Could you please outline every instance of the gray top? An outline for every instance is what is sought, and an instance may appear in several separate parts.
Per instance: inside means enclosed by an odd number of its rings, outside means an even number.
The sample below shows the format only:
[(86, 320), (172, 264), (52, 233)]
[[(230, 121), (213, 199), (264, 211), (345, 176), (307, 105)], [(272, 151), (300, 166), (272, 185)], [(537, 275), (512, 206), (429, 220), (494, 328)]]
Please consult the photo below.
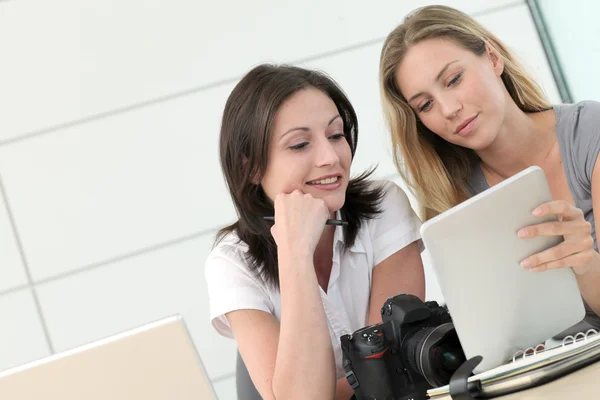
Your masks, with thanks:
[[(565, 172), (569, 188), (576, 206), (582, 210), (586, 220), (592, 225), (592, 236), (594, 240), (594, 248), (598, 249), (593, 209), (591, 187), (593, 169), (600, 150), (600, 103), (593, 101), (584, 101), (576, 104), (560, 105), (554, 106), (556, 121), (556, 132)], [(472, 177), (468, 187), (474, 195), (486, 190), (489, 186), (480, 167), (478, 165), (473, 171)]]
[[(598, 250), (592, 200), (591, 184), (593, 171), (597, 158), (600, 153), (600, 103), (593, 101), (584, 101), (576, 104), (554, 105), (556, 120), (556, 132), (567, 181), (576, 206), (582, 210), (586, 220), (592, 225), (592, 234), (595, 249)], [(586, 309), (586, 318), (579, 324), (559, 336), (584, 331), (591, 325), (597, 329), (600, 328), (600, 319), (584, 301)], [(488, 184), (478, 164), (473, 170), (472, 178), (468, 186), (473, 196), (489, 188)]]

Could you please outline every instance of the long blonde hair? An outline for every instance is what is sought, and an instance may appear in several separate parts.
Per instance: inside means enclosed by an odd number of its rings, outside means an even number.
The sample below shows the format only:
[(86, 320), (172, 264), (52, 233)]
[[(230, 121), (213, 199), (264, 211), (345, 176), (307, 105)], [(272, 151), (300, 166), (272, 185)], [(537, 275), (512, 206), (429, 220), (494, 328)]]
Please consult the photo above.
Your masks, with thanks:
[(395, 28), (385, 40), (380, 57), (380, 88), (384, 112), (392, 138), (394, 162), (399, 173), (409, 186), (421, 206), (420, 214), (425, 221), (471, 197), (467, 184), (478, 159), (474, 151), (445, 141), (425, 127), (417, 117), (402, 95), (395, 82), (395, 72), (411, 46), (426, 39), (444, 38), (478, 55), (486, 54), (486, 44), (496, 50), (504, 62), (504, 69), (501, 78), (509, 94), (518, 107), (525, 112), (538, 112), (552, 107), (541, 89), (527, 73), (517, 59), (499, 39), (468, 15), (447, 6), (428, 6), (416, 10), (407, 16), (402, 24)]

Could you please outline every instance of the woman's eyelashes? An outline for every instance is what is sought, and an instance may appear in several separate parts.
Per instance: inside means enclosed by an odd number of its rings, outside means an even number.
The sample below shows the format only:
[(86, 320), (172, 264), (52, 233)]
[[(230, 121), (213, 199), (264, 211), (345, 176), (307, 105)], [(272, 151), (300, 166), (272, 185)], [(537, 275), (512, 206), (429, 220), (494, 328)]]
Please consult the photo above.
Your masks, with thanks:
[(450, 87), (456, 85), (460, 80), (462, 76), (462, 73), (458, 73), (448, 82), (447, 87)]
[(420, 108), (419, 106), (419, 112), (423, 112), (428, 111), (429, 107), (430, 108), (432, 102), (433, 101), (429, 100), (428, 101), (424, 103)]
[[(302, 142), (289, 146), (288, 148), (293, 151), (297, 151), (305, 149), (310, 143), (309, 141), (302, 141)], [(328, 137), (329, 140), (334, 141), (338, 141), (344, 138), (346, 138), (345, 137), (344, 133), (336, 133), (329, 136)]]
[[(462, 76), (462, 72), (455, 75), (454, 75), (452, 79), (445, 85), (449, 88), (450, 88), (460, 83)], [(422, 112), (428, 111), (431, 107), (432, 103), (432, 100), (427, 100), (424, 104), (419, 107), (417, 111)]]
[(309, 143), (307, 142), (303, 142), (287, 147), (291, 150), (300, 150), (306, 147)]

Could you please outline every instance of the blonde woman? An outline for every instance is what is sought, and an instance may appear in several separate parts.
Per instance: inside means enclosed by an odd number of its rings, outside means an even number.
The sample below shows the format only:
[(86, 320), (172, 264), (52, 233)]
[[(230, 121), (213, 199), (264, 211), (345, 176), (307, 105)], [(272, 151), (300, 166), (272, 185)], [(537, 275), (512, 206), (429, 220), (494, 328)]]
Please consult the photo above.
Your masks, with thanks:
[(600, 262), (595, 231), (594, 206), (600, 207), (600, 163), (596, 163), (600, 150), (600, 103), (591, 101), (570, 105), (552, 105), (505, 45), (471, 17), (457, 10), (442, 6), (429, 6), (414, 11), (385, 39), (380, 60), (380, 81), (383, 104), (393, 141), (396, 166), (402, 176), (409, 184), (422, 207), (421, 216), (425, 221), (532, 165), (538, 165), (545, 171), (554, 201), (541, 205), (533, 212), (538, 215), (555, 214), (560, 221), (522, 228), (517, 234), (524, 239), (542, 235), (563, 235), (565, 240), (555, 247), (522, 260), (522, 266), (538, 271), (569, 266), (575, 272), (581, 293), (588, 305), (588, 320), (597, 325), (600, 308)]

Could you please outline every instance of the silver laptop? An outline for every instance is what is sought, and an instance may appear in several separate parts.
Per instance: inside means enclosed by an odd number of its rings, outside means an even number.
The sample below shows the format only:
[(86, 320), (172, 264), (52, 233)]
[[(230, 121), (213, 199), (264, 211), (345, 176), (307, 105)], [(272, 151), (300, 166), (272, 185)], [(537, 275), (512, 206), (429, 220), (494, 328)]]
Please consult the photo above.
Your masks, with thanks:
[(563, 238), (543, 237), (522, 240), (516, 235), (520, 228), (552, 219), (552, 217), (535, 217), (531, 213), (537, 206), (552, 199), (544, 172), (538, 167), (531, 167), (423, 224), (421, 228), (422, 238), (431, 258), (432, 265), (455, 325), (462, 346), (468, 359), (479, 354), (484, 358), (475, 371), (479, 373), (507, 362), (519, 350), (534, 346), (582, 320), (585, 313), (575, 276), (571, 269), (565, 267), (536, 274), (521, 267), (520, 260), (560, 243)]
[(216, 395), (181, 316), (172, 316), (126, 332), (30, 363), (0, 372), (0, 399), (21, 400), (138, 400), (214, 400)]

